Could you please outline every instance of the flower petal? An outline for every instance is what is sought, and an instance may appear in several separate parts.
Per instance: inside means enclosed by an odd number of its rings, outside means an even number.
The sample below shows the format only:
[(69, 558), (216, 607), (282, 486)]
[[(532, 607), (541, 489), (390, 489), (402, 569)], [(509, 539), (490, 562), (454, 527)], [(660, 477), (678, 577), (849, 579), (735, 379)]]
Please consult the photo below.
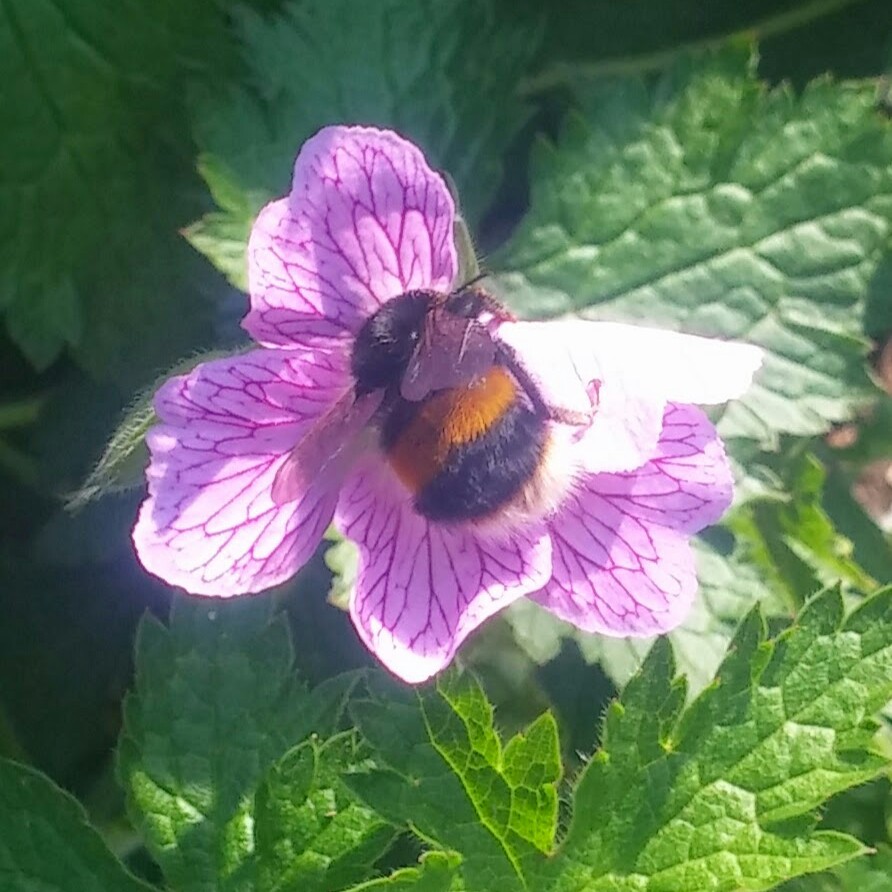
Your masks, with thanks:
[(248, 247), (251, 308), (242, 324), (254, 339), (265, 345), (312, 344), (315, 339), (355, 333), (364, 318), (386, 300), (412, 289), (427, 288), (448, 291), (458, 270), (453, 239), (454, 202), (442, 178), (430, 168), (420, 150), (393, 132), (364, 127), (330, 126), (319, 131), (303, 145), (296, 161), (291, 195), (265, 206), (254, 225)]
[(718, 519), (731, 503), (733, 488), (731, 472), (721, 444), (712, 425), (699, 408), (672, 404), (667, 410), (657, 453), (645, 466), (632, 473), (587, 475), (580, 483), (580, 488), (552, 521), (553, 579), (535, 599), (560, 617), (585, 630), (614, 636), (651, 635), (671, 629), (685, 618), (697, 588), (696, 569), (687, 537)]
[(333, 515), (338, 490), (320, 478), (284, 507), (273, 504), (271, 490), (276, 473), (303, 432), (336, 401), (350, 381), (344, 353), (258, 350), (202, 364), (185, 376), (171, 378), (158, 391), (154, 405), (162, 423), (150, 430), (147, 440), (153, 458), (147, 472), (149, 496), (141, 508), (133, 536), (140, 562), (152, 573), (194, 594), (225, 596), (259, 591), (286, 580), (311, 556)]
[(358, 581), (350, 613), (363, 642), (390, 671), (407, 682), (420, 683), (448, 665), (464, 638), (486, 619), (520, 597), (542, 587), (551, 575), (550, 540), (543, 526), (531, 528), (504, 542), (487, 541), (470, 529), (431, 524), (413, 511), (408, 495), (390, 471), (378, 462), (367, 461), (344, 487), (336, 520), (344, 535), (358, 543), (360, 554)]
[[(538, 361), (545, 367), (556, 362), (563, 368), (574, 367), (582, 380), (608, 380), (615, 375), (627, 381), (632, 391), (679, 403), (715, 404), (740, 396), (746, 391), (762, 362), (763, 351), (756, 346), (624, 324), (568, 318), (542, 322), (506, 323), (499, 330), (499, 337), (522, 339), (529, 345), (540, 344)], [(527, 329), (521, 334), (508, 333), (510, 327)], [(569, 358), (555, 355), (568, 352)]]
[(654, 454), (662, 427), (666, 401), (660, 395), (642, 391), (636, 380), (623, 365), (601, 361), (600, 355), (589, 350), (579, 363), (576, 350), (567, 349), (572, 343), (566, 339), (566, 322), (509, 322), (500, 324), (497, 338), (511, 347), (548, 404), (553, 407), (591, 417), (591, 423), (572, 432), (574, 458), (590, 473), (629, 471), (642, 465)]

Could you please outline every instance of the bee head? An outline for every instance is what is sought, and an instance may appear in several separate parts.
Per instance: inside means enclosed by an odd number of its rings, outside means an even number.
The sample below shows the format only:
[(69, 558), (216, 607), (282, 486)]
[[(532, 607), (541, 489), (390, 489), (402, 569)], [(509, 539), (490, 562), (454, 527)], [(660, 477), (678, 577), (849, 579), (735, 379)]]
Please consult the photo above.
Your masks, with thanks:
[(367, 318), (355, 337), (351, 358), (351, 370), (356, 383), (357, 397), (375, 390), (396, 385), (400, 382), (421, 335), (425, 316), (437, 297), (436, 293), (428, 291), (412, 291), (391, 299)]

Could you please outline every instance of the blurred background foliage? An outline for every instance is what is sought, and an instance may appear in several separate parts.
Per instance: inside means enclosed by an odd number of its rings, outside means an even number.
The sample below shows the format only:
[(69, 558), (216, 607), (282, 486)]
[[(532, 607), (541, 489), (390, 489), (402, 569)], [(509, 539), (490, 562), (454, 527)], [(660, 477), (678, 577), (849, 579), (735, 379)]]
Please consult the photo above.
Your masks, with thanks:
[[(81, 797), (123, 851), (129, 843), (110, 768), (123, 694), (130, 684), (134, 625), (146, 609), (164, 616), (172, 594), (138, 567), (128, 539), (140, 491), (96, 501), (72, 516), (62, 504), (87, 476), (133, 395), (188, 355), (243, 342), (237, 322), (244, 310), (242, 256), (251, 216), (268, 197), (285, 192), (295, 150), (317, 127), (333, 121), (388, 124), (400, 128), (456, 179), (479, 247), (489, 257), (513, 233), (530, 205), (531, 158), (560, 134), (583, 100), (619, 76), (653, 80), (688, 54), (758, 41), (758, 77), (800, 91), (815, 77), (870, 79), (879, 115), (892, 113), (892, 5), (886, 0), (664, 0), (571, 0), (549, 5), (536, 0), (259, 0), (235, 5), (216, 0), (2, 0), (0, 15), (0, 600), (0, 753), (31, 762)], [(779, 440), (773, 453), (734, 452), (746, 472), (739, 509), (699, 544), (704, 593), (696, 614), (673, 638), (680, 664), (697, 688), (708, 680), (738, 618), (757, 596), (779, 616), (795, 611), (804, 594), (840, 577), (852, 596), (892, 577), (892, 483), (892, 396), (865, 388), (827, 434)], [(477, 635), (465, 657), (477, 666), (509, 730), (552, 704), (562, 721), (568, 756), (591, 747), (596, 730), (587, 719), (640, 662), (648, 643), (607, 641), (571, 633), (523, 607)], [(343, 614), (326, 602), (337, 555), (326, 564), (320, 556), (277, 596), (290, 613), (300, 669), (312, 682), (368, 661)], [(888, 255), (870, 281), (861, 332), (876, 381), (892, 393), (892, 260)], [(825, 820), (874, 844), (888, 843), (889, 783), (884, 779), (835, 803)], [(833, 876), (826, 889), (862, 888), (855, 881)]]

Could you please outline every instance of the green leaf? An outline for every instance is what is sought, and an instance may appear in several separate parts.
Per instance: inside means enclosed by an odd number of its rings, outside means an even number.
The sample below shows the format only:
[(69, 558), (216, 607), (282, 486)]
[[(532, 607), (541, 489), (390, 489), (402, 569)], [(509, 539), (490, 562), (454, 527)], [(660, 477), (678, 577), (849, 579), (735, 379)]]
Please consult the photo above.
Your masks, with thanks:
[(375, 861), (389, 846), (395, 834), (393, 828), (365, 806), (357, 803), (340, 779), (341, 773), (362, 760), (353, 734), (345, 734), (321, 744), (311, 740), (298, 745), (272, 768), (258, 792), (255, 809), (255, 828), (258, 892), (330, 892), (367, 877)]
[(73, 284), (67, 280), (48, 287), (38, 289), (28, 295), (27, 299), (19, 299), (12, 303), (7, 312), (6, 321), (8, 333), (34, 367), (40, 370), (47, 368), (67, 344), (77, 345), (80, 341), (83, 328), (82, 310), (79, 296)]
[(217, 158), (211, 155), (203, 155), (199, 160), (199, 171), (207, 184), (220, 211), (210, 213), (184, 229), (183, 233), (194, 248), (203, 254), (235, 285), (243, 291), (248, 291), (247, 272), (245, 253), (252, 221), (256, 211), (269, 196), (265, 193), (253, 194), (244, 190), (235, 180), (232, 172)]
[[(888, 838), (885, 814), (892, 789), (892, 782), (887, 771), (881, 776), (866, 784), (848, 790), (834, 797), (822, 811), (821, 826), (825, 829), (838, 830), (857, 837), (872, 846), (885, 842)], [(889, 746), (888, 721), (881, 715), (883, 725), (874, 743), (876, 751), (888, 758), (890, 754)]]
[(716, 680), (680, 718), (676, 718), (680, 697), (669, 681), (674, 670), (668, 645), (661, 643), (652, 650), (645, 665), (607, 713), (602, 748), (583, 773), (575, 790), (572, 822), (564, 845), (538, 878), (536, 888), (585, 892), (674, 889), (763, 890), (793, 876), (829, 868), (865, 851), (855, 839), (833, 831), (815, 831), (809, 814), (832, 794), (867, 780), (884, 768), (883, 760), (867, 751), (875, 726), (871, 717), (892, 694), (892, 589), (885, 589), (844, 620), (839, 592), (829, 590), (810, 602), (794, 626), (772, 641), (766, 641), (760, 618), (754, 613), (742, 626)]
[[(156, 377), (159, 371), (172, 366), (185, 356), (233, 340), (214, 327), (224, 311), (224, 299), (231, 289), (209, 264), (186, 244), (179, 231), (198, 211), (178, 213), (175, 221), (155, 222), (147, 219), (131, 226), (122, 221), (120, 225), (140, 245), (146, 256), (134, 253), (108, 256), (103, 266), (84, 275), (84, 335), (73, 357), (94, 379), (113, 383), (128, 398)], [(167, 187), (174, 193), (188, 189), (187, 184), (175, 183)]]
[[(880, 266), (871, 284), (866, 311), (865, 328), (870, 336), (881, 340), (892, 335), (892, 301), (889, 296), (892, 292), (892, 245), (889, 253)], [(890, 90), (890, 101), (892, 101), (892, 90)]]
[(97, 831), (89, 825), (85, 812), (76, 800), (37, 771), (0, 758), (0, 887), (9, 892), (129, 892), (149, 892), (153, 888), (133, 877), (108, 849)]
[(40, 487), (39, 473), (37, 464), (29, 454), (20, 448), (9, 443), (5, 436), (0, 435), (0, 470), (17, 482), (36, 489)]
[(90, 502), (107, 494), (124, 492), (141, 485), (145, 478), (145, 470), (149, 461), (149, 454), (145, 442), (146, 434), (158, 420), (152, 404), (155, 387), (139, 395), (125, 412), (119, 425), (95, 466), (79, 488), (67, 498), (66, 508), (71, 511), (78, 511)]
[(875, 113), (873, 85), (837, 84), (826, 79), (814, 82), (799, 97), (786, 87), (768, 91), (753, 77), (742, 54), (731, 52), (683, 62), (652, 85), (634, 78), (607, 83), (580, 97), (580, 112), (569, 120), (556, 146), (540, 145), (533, 164), (531, 210), (506, 248), (494, 261), (503, 295), (526, 314), (554, 315), (568, 311), (751, 341), (767, 349), (765, 364), (750, 392), (723, 412), (718, 426), (724, 437), (742, 437), (775, 447), (780, 433), (815, 434), (850, 416), (871, 392), (864, 368), (863, 316), (868, 285), (887, 246), (892, 203), (892, 129)]
[(854, 561), (852, 544), (839, 533), (824, 509), (821, 501), (827, 474), (817, 457), (806, 454), (794, 470), (789, 486), (791, 497), (779, 510), (778, 526), (783, 540), (798, 557), (813, 567), (819, 585), (826, 585), (837, 579), (864, 592), (874, 589), (877, 583)]
[(254, 794), (273, 764), (293, 746), (314, 733), (327, 737), (334, 731), (354, 679), (333, 679), (309, 693), (293, 677), (291, 644), (284, 620), (270, 618), (270, 599), (259, 597), (238, 601), (177, 600), (168, 629), (150, 617), (144, 620), (137, 639), (136, 692), (126, 700), (124, 733), (119, 748), (119, 773), (126, 790), (129, 811), (170, 884), (179, 891), (253, 889), (255, 871)]
[(0, 430), (10, 430), (29, 426), (37, 422), (47, 398), (46, 394), (6, 400), (0, 404)]
[(674, 678), (675, 666), (669, 641), (661, 639), (605, 717), (601, 748), (591, 759), (572, 789), (570, 825), (562, 844), (554, 851), (555, 733), (548, 714), (502, 750), (485, 697), (469, 679), (447, 674), (437, 688), (413, 695), (401, 690), (354, 704), (354, 716), (382, 766), (351, 779), (351, 785), (379, 812), (412, 829), (430, 845), (459, 853), (461, 876), (468, 889), (529, 889), (538, 892), (757, 892), (802, 874), (833, 868), (867, 850), (846, 833), (815, 830), (814, 810), (836, 793), (868, 781), (888, 766), (872, 749), (876, 714), (892, 695), (892, 589), (888, 587), (844, 619), (840, 592), (830, 589), (810, 601), (794, 625), (768, 640), (758, 611), (753, 611), (740, 627), (715, 681), (685, 710), (686, 684)]
[(381, 889), (390, 892), (443, 892), (461, 892), (465, 887), (457, 881), (456, 868), (461, 859), (453, 853), (433, 852), (423, 854), (418, 868), (406, 868), (396, 871), (387, 877), (376, 879), (352, 887), (346, 892), (376, 892)]
[(180, 242), (177, 230), (200, 211), (203, 202), (189, 153), (182, 84), (186, 72), (218, 77), (231, 64), (224, 12), (214, 0), (182, 4), (174, 0), (157, 0), (149, 8), (138, 0), (123, 0), (110, 8), (96, 2), (8, 0), (0, 10), (0, 79), (6, 85), (0, 117), (0, 155), (5, 161), (0, 193), (0, 305), (5, 308), (8, 334), (38, 369), (46, 367), (69, 345), (84, 366), (103, 377), (135, 376), (137, 380), (195, 346), (210, 320), (209, 303), (198, 299), (196, 283), (184, 282), (196, 261)]
[(853, 860), (827, 873), (805, 879), (795, 880), (780, 887), (779, 892), (888, 892), (892, 878), (892, 850), (887, 846), (881, 846), (878, 851)]
[(795, 29), (759, 38), (761, 66), (770, 82), (789, 81), (797, 88), (829, 71), (841, 79), (864, 78), (879, 78), (884, 72), (888, 58), (889, 36), (892, 31), (892, 8), (882, 0), (806, 0), (802, 7), (823, 11), (809, 23)]
[(324, 552), (324, 560), (327, 567), (332, 572), (332, 580), (328, 596), (328, 601), (343, 610), (347, 610), (354, 592), (357, 578), (359, 562), (359, 550), (355, 543), (343, 537), (332, 527), (326, 533), (325, 538), (334, 543)]
[(385, 767), (349, 777), (350, 785), (371, 807), (400, 826), (409, 825), (422, 836), (463, 855), (462, 874), (468, 889), (521, 889), (530, 863), (551, 850), (557, 828), (557, 785), (561, 769), (556, 727), (553, 718), (547, 714), (503, 746), (493, 727), (493, 711), (481, 689), (471, 677), (448, 673), (423, 695), (395, 688), (374, 699), (354, 703), (351, 711), (363, 735)]
[(838, 530), (823, 506), (826, 472), (820, 461), (811, 454), (793, 452), (776, 462), (778, 488), (764, 497), (751, 500), (726, 519), (725, 523), (747, 544), (753, 568), (789, 607), (797, 608), (812, 593), (835, 581), (839, 581), (849, 590), (868, 592), (876, 588), (877, 583), (855, 559), (853, 543)]
[(243, 7), (235, 14), (249, 71), (246, 88), (224, 94), (216, 88), (197, 95), (194, 114), (196, 138), (204, 154), (203, 171), (222, 210), (190, 229), (190, 240), (237, 284), (244, 285), (244, 235), (264, 199), (287, 192), (293, 160), (301, 144), (320, 127), (333, 123), (357, 123), (393, 127), (422, 147), (434, 165), (447, 169), (460, 186), (465, 216), (476, 222), (490, 203), (502, 175), (502, 156), (528, 117), (515, 88), (539, 44), (537, 26), (518, 24), (514, 17), (495, 18), (493, 0), (469, 3), (458, 0), (387, 0), (364, 4), (346, 0), (311, 0), (287, 5), (282, 16), (266, 19)]
[[(853, 497), (851, 477), (838, 467), (830, 465), (823, 503), (824, 508), (841, 534), (852, 543), (854, 558), (872, 578), (879, 580), (892, 580), (892, 538), (884, 534), (873, 518), (866, 513), (865, 508)], [(889, 424), (892, 425), (892, 400), (890, 400)], [(887, 454), (892, 456), (892, 441)]]
[(838, 868), (834, 872), (839, 882), (840, 892), (888, 892), (892, 878), (892, 849), (888, 846), (881, 846), (877, 852), (855, 860)]
[[(648, 71), (663, 67), (679, 54), (693, 49), (719, 46), (731, 39), (760, 39), (788, 35), (793, 48), (787, 47), (787, 55), (815, 54), (812, 46), (802, 46), (801, 30), (813, 22), (821, 22), (839, 12), (854, 18), (851, 8), (858, 0), (752, 0), (744, 4), (729, 0), (712, 0), (705, 15), (694, 14), (687, 0), (668, 0), (645, 9), (634, 4), (617, 4), (608, 0), (566, 0), (559, 15), (548, 16), (546, 23), (545, 69), (532, 76), (525, 86), (525, 91), (536, 92), (562, 85), (579, 83), (581, 79), (603, 78), (612, 74)], [(886, 34), (882, 30), (870, 40), (862, 27), (855, 46), (846, 45), (849, 55), (856, 55), (869, 42), (876, 46)], [(532, 0), (515, 0), (508, 6), (513, 14), (539, 11), (540, 7)], [(824, 59), (821, 70), (829, 67)]]

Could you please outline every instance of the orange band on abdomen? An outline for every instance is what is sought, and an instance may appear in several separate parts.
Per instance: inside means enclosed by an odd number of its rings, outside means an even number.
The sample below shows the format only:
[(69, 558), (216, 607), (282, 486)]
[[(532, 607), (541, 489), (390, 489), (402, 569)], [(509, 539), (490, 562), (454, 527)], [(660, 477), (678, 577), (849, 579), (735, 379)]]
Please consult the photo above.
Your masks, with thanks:
[(420, 403), (412, 418), (398, 435), (388, 451), (388, 458), (397, 475), (410, 490), (417, 492), (435, 477), (447, 460), (450, 450), (477, 439), (499, 421), (517, 397), (517, 388), (509, 372), (503, 366), (493, 366), (488, 373), (467, 387), (438, 391)]

